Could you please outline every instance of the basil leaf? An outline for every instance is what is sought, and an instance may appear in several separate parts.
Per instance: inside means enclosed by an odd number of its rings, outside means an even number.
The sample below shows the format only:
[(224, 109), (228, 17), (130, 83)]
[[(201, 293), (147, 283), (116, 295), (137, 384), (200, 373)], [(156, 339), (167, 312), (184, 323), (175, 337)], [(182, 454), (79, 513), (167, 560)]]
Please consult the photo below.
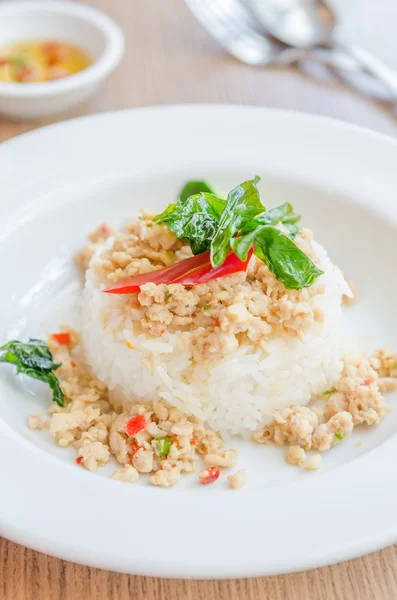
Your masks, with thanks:
[[(49, 370), (58, 368), (60, 365), (55, 364), (51, 353), (47, 344), (41, 340), (30, 338), (28, 343), (22, 343), (16, 340), (11, 341), (0, 348), (0, 352), (6, 350), (13, 354), (16, 360), (27, 366), (44, 370)], [(0, 362), (3, 362), (1, 355), (0, 356)]]
[(254, 244), (257, 236), (268, 225), (261, 225), (263, 226), (258, 226), (250, 232), (245, 235), (241, 235), (240, 237), (232, 238), (230, 245), (235, 254), (243, 261), (247, 260), (248, 253)]
[(59, 406), (64, 407), (65, 404), (64, 399), (64, 395), (59, 382), (58, 378), (52, 372), (48, 374), (48, 378), (47, 382), (51, 389), (52, 390), (53, 398), (52, 398)]
[(261, 213), (264, 209), (259, 197), (259, 193), (256, 185), (261, 178), (256, 177), (252, 180), (246, 181), (235, 188), (228, 194), (227, 203), (220, 219), (217, 232), (211, 244), (211, 264), (215, 268), (223, 264), (230, 247), (230, 242), (234, 235), (239, 232), (243, 224), (252, 220), (257, 214)]
[(255, 240), (255, 255), (265, 263), (278, 280), (282, 282), (287, 289), (301, 289), (305, 287), (309, 287), (319, 275), (323, 273), (301, 249), (288, 236), (278, 229), (271, 226), (267, 226), (257, 233)]
[(63, 407), (64, 405), (64, 396), (57, 378), (52, 372), (62, 365), (54, 362), (51, 352), (47, 344), (41, 340), (30, 338), (28, 343), (24, 343), (14, 340), (0, 347), (0, 362), (13, 364), (16, 368), (17, 374), (24, 374), (30, 377), (43, 382), (49, 385), (53, 394), (53, 401)]
[(213, 194), (206, 193), (205, 197), (208, 203), (211, 207), (216, 215), (218, 216), (218, 221), (221, 216), (225, 208), (227, 203), (226, 200), (221, 199), (216, 196)]
[(285, 222), (284, 225), (289, 232), (290, 236), (292, 239), (296, 237), (300, 232), (301, 230), (300, 226), (298, 224), (289, 222)]
[(205, 192), (213, 194), (213, 190), (203, 181), (188, 181), (184, 186), (181, 191), (179, 195), (179, 199), (182, 203), (186, 201), (190, 196), (195, 195), (201, 192)]
[(208, 193), (202, 192), (189, 197), (186, 201), (178, 200), (171, 210), (170, 205), (164, 213), (155, 217), (154, 221), (159, 224), (165, 224), (180, 239), (186, 239), (190, 244), (193, 254), (199, 254), (209, 249), (211, 241), (214, 237), (217, 230), (219, 217), (218, 212), (223, 201)]
[(263, 224), (276, 226), (278, 223), (282, 223), (290, 232), (291, 236), (294, 237), (300, 232), (300, 228), (297, 224), (301, 217), (301, 216), (295, 213), (292, 205), (288, 202), (281, 205), (256, 216), (252, 222), (245, 225), (242, 229), (243, 233), (249, 232), (253, 226)]

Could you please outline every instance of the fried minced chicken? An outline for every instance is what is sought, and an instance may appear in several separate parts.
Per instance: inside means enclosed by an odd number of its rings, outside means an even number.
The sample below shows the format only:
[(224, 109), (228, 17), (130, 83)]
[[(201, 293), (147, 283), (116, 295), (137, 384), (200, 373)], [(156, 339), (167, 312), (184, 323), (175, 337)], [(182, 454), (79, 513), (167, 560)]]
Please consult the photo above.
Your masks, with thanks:
[(325, 390), (326, 404), (322, 415), (314, 407), (302, 406), (294, 406), (286, 408), (276, 413), (273, 423), (253, 433), (253, 439), (260, 443), (273, 443), (279, 446), (290, 445), (286, 460), (289, 464), (310, 469), (320, 468), (322, 460), (316, 459), (309, 464), (305, 452), (312, 450), (325, 451), (340, 443), (351, 434), (355, 426), (362, 424), (371, 425), (378, 424), (389, 410), (381, 392), (397, 389), (397, 354), (385, 348), (380, 348), (368, 359), (364, 356), (348, 356), (344, 360), (341, 376), (332, 389)]
[[(301, 290), (287, 290), (262, 261), (253, 256), (246, 271), (197, 285), (189, 289), (178, 283), (164, 284), (147, 283), (141, 286), (140, 293), (127, 297), (125, 309), (130, 320), (151, 336), (160, 337), (167, 331), (186, 331), (184, 339), (189, 341), (195, 360), (216, 359), (234, 351), (241, 343), (258, 344), (272, 333), (283, 332), (301, 339), (316, 323), (321, 324), (325, 316), (318, 306), (318, 296), (324, 295), (324, 286), (319, 282)], [(111, 247), (104, 250), (91, 266), (103, 281), (110, 285), (137, 275), (169, 266), (192, 255), (190, 246), (176, 237), (167, 227), (153, 222), (154, 215), (143, 210), (141, 216), (131, 219), (124, 230), (115, 234)], [(108, 226), (103, 225), (91, 234), (89, 243), (77, 256), (77, 263), (86, 269), (98, 245), (114, 233)], [(303, 228), (294, 241), (314, 260), (318, 261), (312, 245), (312, 232)]]
[[(41, 413), (30, 417), (27, 425), (32, 429), (48, 429), (61, 447), (73, 446), (77, 451), (76, 462), (90, 471), (95, 471), (101, 466), (107, 464), (113, 455), (122, 467), (112, 473), (111, 478), (121, 481), (133, 483), (139, 479), (140, 474), (149, 474), (151, 484), (166, 488), (177, 483), (183, 473), (190, 473), (196, 471), (196, 462), (201, 456), (206, 464), (227, 469), (233, 468), (237, 461), (237, 449), (224, 449), (221, 438), (195, 419), (187, 417), (175, 407), (168, 407), (160, 401), (150, 405), (136, 404), (125, 410), (121, 408), (115, 409), (110, 400), (108, 389), (100, 381), (93, 377), (79, 355), (79, 334), (74, 330), (65, 326), (61, 331), (69, 335), (69, 343), (59, 343), (55, 337), (50, 336), (48, 343), (55, 362), (63, 363), (57, 373), (66, 401), (65, 409), (55, 404), (48, 410), (50, 418), (46, 421)], [(135, 433), (129, 433), (128, 424), (137, 417), (143, 418), (143, 428)], [(158, 442), (165, 439), (168, 446), (164, 455), (159, 452)]]

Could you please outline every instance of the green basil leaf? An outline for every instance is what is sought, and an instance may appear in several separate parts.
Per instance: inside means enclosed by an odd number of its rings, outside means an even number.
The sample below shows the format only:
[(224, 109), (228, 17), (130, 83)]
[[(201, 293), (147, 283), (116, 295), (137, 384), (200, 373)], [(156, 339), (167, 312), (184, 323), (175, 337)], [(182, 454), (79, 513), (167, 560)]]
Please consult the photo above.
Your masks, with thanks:
[(292, 237), (294, 237), (299, 233), (300, 229), (297, 224), (301, 217), (301, 216), (295, 213), (292, 205), (288, 202), (281, 205), (256, 216), (251, 223), (247, 223), (242, 230), (243, 233), (247, 233), (254, 227), (263, 224), (276, 226), (277, 224), (282, 223), (289, 231)]
[(183, 204), (190, 196), (198, 194), (201, 192), (205, 192), (213, 194), (213, 190), (203, 181), (188, 181), (183, 187), (179, 195), (179, 199)]
[(190, 244), (193, 254), (199, 254), (209, 249), (211, 241), (214, 237), (217, 231), (219, 218), (218, 211), (222, 201), (209, 193), (201, 192), (201, 193), (191, 196), (183, 202), (180, 199), (171, 211), (169, 206), (166, 212), (155, 217), (154, 221), (159, 224), (163, 224), (167, 225), (179, 239), (186, 239)]
[(47, 382), (51, 389), (52, 390), (53, 398), (52, 398), (59, 406), (64, 407), (65, 404), (64, 399), (64, 395), (58, 379), (52, 372), (48, 374), (48, 380)]
[(256, 177), (252, 180), (247, 181), (234, 188), (228, 195), (227, 202), (219, 222), (218, 230), (211, 244), (211, 264), (215, 268), (223, 264), (230, 247), (230, 242), (236, 233), (238, 233), (244, 224), (251, 221), (258, 214), (264, 211), (264, 207), (260, 201), (259, 192), (256, 186), (260, 178)]
[(256, 235), (255, 242), (255, 255), (265, 263), (278, 280), (282, 282), (287, 289), (300, 289), (311, 286), (315, 279), (323, 273), (301, 249), (296, 244), (293, 240), (278, 229), (271, 226), (266, 226)]
[(257, 227), (248, 233), (239, 237), (234, 238), (230, 241), (230, 245), (234, 253), (244, 262), (247, 258), (248, 254), (250, 250), (254, 244), (257, 236), (268, 225), (257, 226)]
[(16, 368), (17, 373), (26, 375), (49, 385), (53, 394), (53, 401), (57, 402), (60, 406), (64, 406), (64, 396), (57, 378), (53, 372), (61, 365), (54, 362), (51, 352), (47, 344), (41, 340), (30, 338), (28, 343), (24, 343), (14, 340), (0, 347), (0, 362), (13, 364)]
[(59, 367), (54, 363), (52, 355), (47, 344), (41, 340), (30, 338), (28, 343), (22, 343), (16, 340), (11, 341), (0, 348), (0, 352), (6, 350), (10, 352), (25, 365), (34, 368), (38, 368), (44, 370), (49, 370)]
[(299, 225), (296, 223), (287, 222), (283, 223), (287, 230), (289, 231), (290, 237), (294, 238), (300, 233), (301, 229)]

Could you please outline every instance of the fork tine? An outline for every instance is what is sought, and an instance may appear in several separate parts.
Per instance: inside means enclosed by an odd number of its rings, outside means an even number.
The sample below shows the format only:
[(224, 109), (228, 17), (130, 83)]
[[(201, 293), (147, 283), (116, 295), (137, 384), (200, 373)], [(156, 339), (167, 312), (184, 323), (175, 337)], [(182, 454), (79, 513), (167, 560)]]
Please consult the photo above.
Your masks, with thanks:
[(243, 62), (255, 65), (262, 65), (267, 63), (272, 60), (274, 53), (270, 43), (252, 28), (250, 19), (244, 12), (238, 4), (232, 0), (185, 0), (194, 15), (211, 34), (231, 53), (237, 58)]

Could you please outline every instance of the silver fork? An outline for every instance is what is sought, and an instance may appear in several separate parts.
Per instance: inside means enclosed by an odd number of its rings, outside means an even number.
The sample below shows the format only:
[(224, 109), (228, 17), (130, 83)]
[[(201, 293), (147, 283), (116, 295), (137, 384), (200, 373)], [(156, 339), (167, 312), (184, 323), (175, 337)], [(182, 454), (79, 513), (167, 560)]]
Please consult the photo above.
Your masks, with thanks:
[(256, 30), (249, 12), (245, 10), (239, 0), (184, 0), (192, 13), (207, 31), (229, 52), (239, 60), (247, 64), (258, 66), (271, 65), (285, 65), (292, 64), (305, 60), (318, 62), (337, 69), (342, 69), (350, 71), (361, 71), (361, 67), (355, 59), (342, 53), (323, 49), (308, 50), (288, 47), (274, 39)]

